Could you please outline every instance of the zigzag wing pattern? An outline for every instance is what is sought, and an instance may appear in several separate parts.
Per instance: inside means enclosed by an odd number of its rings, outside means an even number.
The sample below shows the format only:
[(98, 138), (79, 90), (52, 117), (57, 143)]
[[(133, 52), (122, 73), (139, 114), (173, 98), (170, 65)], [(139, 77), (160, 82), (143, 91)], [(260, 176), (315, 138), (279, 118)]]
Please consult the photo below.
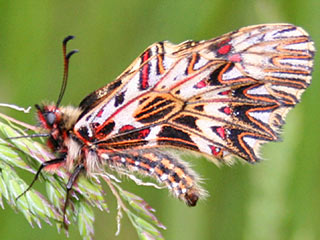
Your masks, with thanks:
[(102, 136), (99, 141), (110, 142), (116, 148), (125, 148), (131, 146), (148, 146), (165, 145), (186, 148), (204, 153), (222, 159), (231, 153), (251, 162), (257, 162), (259, 146), (265, 142), (278, 140), (277, 130), (284, 122), (286, 114), (300, 99), (301, 94), (310, 83), (314, 48), (309, 36), (300, 28), (290, 25), (260, 25), (241, 29), (213, 40), (198, 42), (189, 41), (175, 46), (167, 42), (152, 44), (119, 78), (122, 82), (117, 91), (106, 94), (107, 98), (85, 117), (86, 121), (80, 121), (76, 126), (81, 133), (81, 128), (86, 130), (85, 134), (88, 140), (93, 136)]
[(260, 159), (259, 152), (260, 146), (266, 142), (279, 140), (278, 134), (288, 112), (292, 108), (300, 101), (301, 95), (311, 82), (311, 74), (313, 65), (314, 45), (307, 33), (301, 28), (288, 24), (271, 24), (246, 27), (211, 40), (197, 42), (187, 41), (177, 45), (167, 42), (155, 43), (148, 48), (113, 82), (89, 95), (79, 106), (84, 110), (74, 128), (75, 135), (89, 146), (94, 146), (101, 162), (106, 161), (111, 165), (152, 176), (172, 190), (173, 194), (186, 202), (191, 206), (195, 205), (203, 191), (198, 185), (197, 177), (192, 171), (179, 157), (171, 155), (157, 149), (165, 147), (191, 151), (205, 155), (216, 163), (229, 163), (234, 156), (252, 163)]

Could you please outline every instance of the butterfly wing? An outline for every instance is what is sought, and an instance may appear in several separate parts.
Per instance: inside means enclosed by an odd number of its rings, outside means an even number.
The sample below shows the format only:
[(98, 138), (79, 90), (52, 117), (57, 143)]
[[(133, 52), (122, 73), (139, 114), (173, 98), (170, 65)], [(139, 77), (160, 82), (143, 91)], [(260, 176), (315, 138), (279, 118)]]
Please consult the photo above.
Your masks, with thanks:
[(115, 81), (96, 91), (83, 100), (80, 107), (83, 111), (74, 128), (74, 133), (95, 152), (92, 156), (89, 151), (86, 163), (89, 173), (104, 161), (112, 168), (128, 170), (150, 176), (165, 184), (175, 196), (183, 200), (190, 206), (195, 206), (198, 200), (205, 192), (199, 185), (199, 180), (195, 173), (179, 157), (165, 151), (160, 147), (171, 147), (183, 150), (187, 149), (207, 156), (215, 162), (229, 162), (231, 156), (237, 156), (249, 162), (259, 161), (259, 148), (265, 142), (279, 140), (278, 132), (283, 123), (288, 112), (300, 99), (301, 95), (310, 83), (313, 63), (314, 46), (307, 33), (300, 28), (289, 24), (272, 24), (246, 27), (211, 40), (197, 42), (189, 41), (176, 45), (166, 42), (155, 43), (145, 50)]
[(265, 142), (278, 140), (278, 132), (288, 112), (300, 99), (302, 93), (310, 83), (314, 50), (313, 43), (306, 32), (300, 28), (289, 24), (271, 24), (246, 27), (211, 40), (197, 42), (189, 41), (176, 45), (166, 42), (157, 43), (151, 46), (114, 82), (92, 94), (95, 99), (93, 107), (85, 99), (81, 106), (90, 105), (75, 126), (75, 133), (85, 141), (94, 142), (100, 148), (115, 149), (146, 148), (164, 146), (169, 146), (192, 150), (213, 157), (219, 161), (226, 161), (234, 155), (251, 162), (259, 160), (259, 147)]

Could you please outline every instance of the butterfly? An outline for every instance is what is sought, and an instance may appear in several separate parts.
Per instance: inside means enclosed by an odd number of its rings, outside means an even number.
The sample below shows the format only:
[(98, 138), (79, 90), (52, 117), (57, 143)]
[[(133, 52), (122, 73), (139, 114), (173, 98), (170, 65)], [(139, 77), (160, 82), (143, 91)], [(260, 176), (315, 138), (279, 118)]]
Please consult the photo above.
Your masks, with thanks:
[(67, 185), (67, 194), (70, 190), (81, 172), (85, 172), (88, 176), (105, 171), (106, 167), (118, 172), (126, 171), (152, 177), (167, 187), (173, 195), (182, 200), (189, 206), (195, 206), (198, 200), (205, 195), (205, 191), (200, 185), (199, 177), (180, 156), (177, 151), (195, 153), (202, 155), (217, 164), (232, 163), (234, 158), (242, 159), (250, 163), (254, 163), (260, 160), (259, 149), (265, 143), (279, 140), (279, 130), (284, 123), (287, 113), (300, 101), (301, 95), (310, 84), (314, 53), (314, 45), (308, 34), (302, 28), (289, 24), (266, 24), (245, 27), (210, 40), (198, 41), (186, 41), (177, 45), (165, 41), (155, 43), (147, 48), (122, 74), (109, 84), (95, 91), (82, 100), (78, 107), (69, 106), (63, 107), (60, 103), (66, 87), (69, 59), (75, 51), (66, 54), (66, 44), (73, 37), (67, 37), (63, 43), (65, 70), (63, 85), (57, 103), (50, 105), (36, 105), (40, 125), (48, 134), (48, 145), (58, 158), (43, 163), (37, 173), (35, 180), (42, 169), (53, 169), (64, 166), (72, 173)]

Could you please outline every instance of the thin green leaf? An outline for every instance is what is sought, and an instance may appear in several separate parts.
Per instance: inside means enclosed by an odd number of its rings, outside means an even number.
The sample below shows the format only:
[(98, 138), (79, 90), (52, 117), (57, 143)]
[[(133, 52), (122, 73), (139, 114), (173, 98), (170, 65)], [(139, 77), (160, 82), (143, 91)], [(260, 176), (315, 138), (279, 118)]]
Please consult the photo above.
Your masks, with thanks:
[(141, 218), (135, 215), (132, 215), (132, 219), (137, 227), (138, 232), (138, 236), (142, 239), (164, 239), (159, 230), (154, 227), (153, 225)]
[(82, 205), (78, 205), (78, 225), (81, 237), (82, 235), (84, 239), (92, 239), (94, 234), (94, 214), (92, 208), (87, 204), (80, 204)]
[(149, 204), (140, 197), (130, 192), (124, 190), (120, 192), (124, 199), (127, 200), (130, 205), (134, 210), (138, 212), (153, 223), (154, 224), (158, 226), (159, 228), (166, 229), (164, 225), (160, 222), (152, 212), (154, 212), (156, 211), (152, 208), (151, 208)]
[[(15, 168), (26, 170), (35, 174), (42, 162), (56, 158), (44, 145), (29, 138), (10, 138), (25, 135), (24, 131), (1, 115), (1, 119), (6, 119), (6, 122), (0, 120), (0, 204), (3, 208), (3, 199), (5, 199), (11, 207), (23, 214), (32, 227), (35, 223), (40, 227), (40, 219), (48, 223), (52, 221), (57, 223), (58, 230), (60, 230), (62, 225), (62, 212), (65, 202), (66, 191), (65, 186), (70, 175), (62, 167), (53, 174), (44, 172), (39, 176), (45, 183), (48, 200), (41, 194), (32, 188), (17, 200), (15, 199), (29, 187), (16, 173)], [(83, 239), (92, 239), (94, 235), (94, 214), (92, 206), (96, 206), (101, 210), (109, 210), (104, 198), (104, 192), (98, 179), (98, 175), (91, 178), (80, 177), (70, 193), (70, 200), (66, 210), (66, 217), (76, 222), (80, 233)], [(131, 221), (141, 239), (163, 239), (162, 235), (152, 224), (164, 229), (165, 228), (157, 219), (153, 213), (155, 211), (141, 198), (132, 193), (125, 191), (116, 184), (119, 182), (116, 177), (110, 174), (109, 178), (109, 186), (112, 187), (112, 191), (118, 202), (119, 217), (118, 222), (120, 230), (120, 220), (122, 216), (122, 211), (125, 212)], [(148, 221), (134, 214), (121, 199), (121, 197), (125, 200), (132, 209), (137, 213), (148, 220)]]
[(93, 178), (89, 179), (85, 178), (79, 178), (75, 187), (82, 195), (84, 195), (91, 205), (98, 207), (101, 210), (108, 210), (108, 207), (104, 199), (104, 192), (101, 185), (98, 181), (97, 179)]

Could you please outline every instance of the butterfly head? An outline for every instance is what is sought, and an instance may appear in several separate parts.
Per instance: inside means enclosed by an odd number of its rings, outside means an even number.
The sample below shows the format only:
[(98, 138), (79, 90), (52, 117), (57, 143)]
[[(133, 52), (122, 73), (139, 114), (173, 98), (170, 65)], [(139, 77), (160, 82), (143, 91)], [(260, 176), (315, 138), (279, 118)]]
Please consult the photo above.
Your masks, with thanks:
[(54, 128), (57, 128), (58, 125), (61, 120), (61, 114), (60, 110), (55, 107), (57, 106), (51, 105), (45, 105), (39, 106), (41, 105), (35, 105), (35, 106), (37, 110), (37, 114), (40, 124), (44, 129), (51, 130)]
[(37, 114), (39, 121), (40, 126), (49, 133), (49, 137), (47, 141), (48, 146), (53, 150), (56, 150), (61, 149), (63, 141), (63, 137), (61, 125), (61, 112), (53, 105), (34, 105), (37, 109)]

